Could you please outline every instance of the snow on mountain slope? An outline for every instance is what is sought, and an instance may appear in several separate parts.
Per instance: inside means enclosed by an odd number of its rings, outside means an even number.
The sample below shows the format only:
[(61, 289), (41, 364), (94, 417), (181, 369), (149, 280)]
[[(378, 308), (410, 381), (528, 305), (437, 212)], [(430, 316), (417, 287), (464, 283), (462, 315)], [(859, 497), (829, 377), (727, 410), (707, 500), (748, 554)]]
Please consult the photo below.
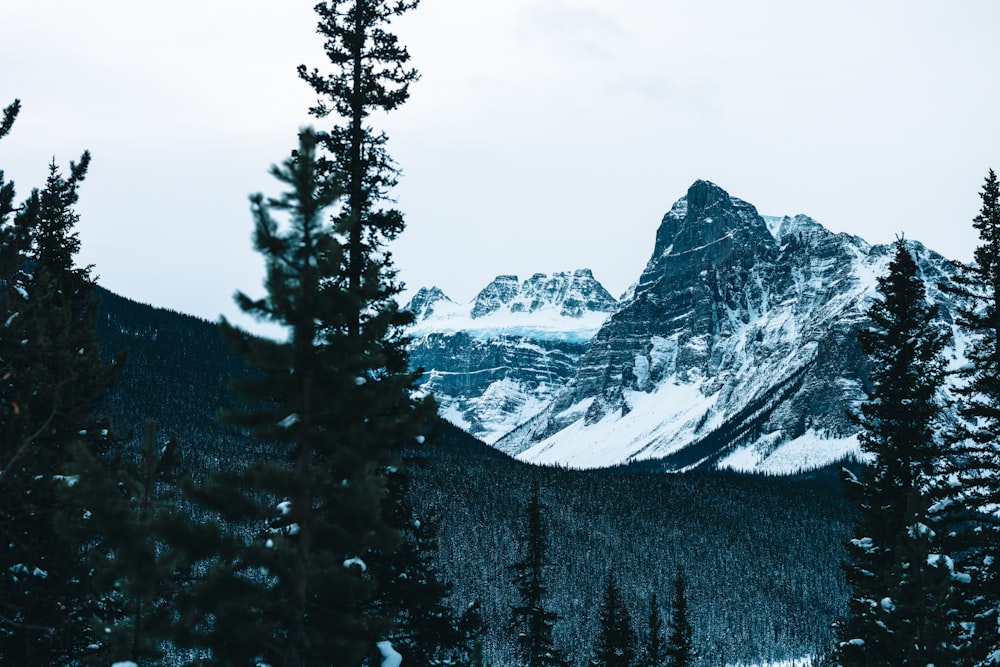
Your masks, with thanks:
[[(879, 277), (887, 270), (890, 248), (869, 245), (858, 237), (832, 233), (807, 216), (764, 219), (750, 204), (733, 197), (714, 184), (698, 180), (664, 217), (658, 230), (653, 254), (635, 287), (594, 338), (571, 380), (555, 394), (547, 407), (496, 442), (497, 447), (526, 461), (581, 467), (597, 467), (646, 461), (656, 469), (675, 470), (716, 466), (772, 472), (792, 472), (830, 463), (857, 452), (856, 429), (845, 415), (862, 398), (868, 363), (855, 340)], [(942, 326), (949, 326), (948, 301), (935, 287), (952, 273), (949, 261), (913, 242), (931, 297), (941, 305)]]
[(516, 276), (500, 275), (479, 293), (472, 303), (463, 306), (452, 301), (438, 288), (420, 289), (407, 306), (417, 319), (408, 333), (413, 340), (410, 348), (411, 364), (425, 369), (423, 389), (433, 392), (441, 404), (441, 415), (489, 444), (541, 410), (574, 373), (578, 360), (617, 303), (586, 268), (569, 273), (537, 274), (520, 283)]

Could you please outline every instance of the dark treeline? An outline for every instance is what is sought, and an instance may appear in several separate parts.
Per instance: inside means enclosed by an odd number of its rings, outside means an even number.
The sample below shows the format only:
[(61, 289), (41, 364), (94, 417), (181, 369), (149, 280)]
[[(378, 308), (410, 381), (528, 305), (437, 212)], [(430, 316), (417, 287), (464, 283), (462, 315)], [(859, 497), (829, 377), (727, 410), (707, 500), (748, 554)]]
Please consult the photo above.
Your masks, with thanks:
[(700, 646), (699, 664), (714, 665), (798, 657), (819, 653), (832, 644), (831, 620), (845, 613), (846, 590), (839, 567), (851, 514), (832, 469), (797, 478), (770, 478), (729, 473), (632, 473), (605, 470), (579, 471), (525, 465), (495, 452), (452, 428), (438, 437), (445, 442), (423, 452), (427, 465), (414, 465), (416, 505), (448, 517), (442, 525), (439, 564), (455, 584), (456, 604), (481, 599), (486, 622), (488, 651), (498, 665), (514, 664), (512, 638), (504, 631), (515, 596), (509, 565), (518, 558), (518, 532), (533, 483), (538, 482), (543, 502), (548, 506), (550, 607), (563, 618), (555, 624), (555, 642), (576, 665), (590, 658), (598, 628), (597, 612), (609, 570), (613, 571), (634, 619), (645, 619), (651, 594), (656, 592), (666, 616), (678, 565), (686, 572), (695, 645)]

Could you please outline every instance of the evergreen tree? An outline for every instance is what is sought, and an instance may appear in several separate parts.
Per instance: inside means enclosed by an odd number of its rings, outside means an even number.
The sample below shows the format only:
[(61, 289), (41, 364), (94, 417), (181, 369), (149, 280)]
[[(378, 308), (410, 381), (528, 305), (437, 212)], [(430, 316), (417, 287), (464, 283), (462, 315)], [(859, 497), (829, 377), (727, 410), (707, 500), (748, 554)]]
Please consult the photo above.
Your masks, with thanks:
[[(0, 169), (0, 282), (0, 297), (6, 297), (7, 288), (15, 272), (23, 261), (30, 241), (28, 237), (26, 221), (31, 216), (19, 216), (12, 218), (17, 211), (15, 202), (16, 194), (14, 183), (5, 180), (3, 171)], [(0, 140), (9, 134), (20, 111), (20, 101), (16, 100), (3, 110), (0, 116)], [(0, 363), (7, 363), (1, 359)]]
[(847, 477), (859, 512), (844, 568), (851, 591), (848, 618), (838, 625), (837, 661), (844, 665), (905, 665), (899, 646), (915, 646), (918, 653), (939, 666), (956, 663), (938, 650), (934, 639), (950, 632), (951, 617), (938, 614), (938, 604), (928, 605), (927, 595), (937, 598), (939, 591), (917, 590), (916, 585), (937, 585), (941, 570), (928, 571), (925, 557), (937, 547), (926, 542), (933, 535), (930, 492), (947, 454), (937, 435), (941, 406), (938, 393), (946, 375), (942, 353), (950, 335), (934, 326), (936, 307), (928, 303), (918, 268), (902, 237), (896, 243), (888, 274), (878, 279), (878, 297), (867, 311), (872, 325), (858, 334), (862, 349), (871, 359), (870, 388), (856, 420), (863, 429), (859, 437), (862, 449), (873, 457), (874, 463), (859, 476)]
[[(4, 330), (0, 342), (0, 581), (0, 660), (10, 664), (65, 664), (83, 657), (94, 642), (88, 628), (89, 615), (82, 544), (69, 542), (55, 524), (56, 517), (75, 522), (83, 520), (82, 509), (66, 503), (59, 491), (68, 481), (59, 472), (75, 442), (97, 453), (107, 448), (108, 424), (96, 416), (99, 403), (113, 381), (115, 369), (103, 364), (94, 332), (97, 309), (89, 267), (76, 267), (73, 259), (80, 246), (76, 232), (78, 189), (86, 174), (91, 157), (85, 152), (78, 163), (71, 163), (68, 178), (52, 162), (44, 189), (33, 191), (25, 202), (15, 209), (13, 184), (0, 184), (0, 322)], [(8, 133), (20, 108), (17, 102), (3, 111), (0, 135)]]
[(970, 264), (957, 263), (958, 272), (952, 284), (941, 285), (956, 296), (958, 303), (956, 322), (969, 338), (965, 352), (968, 364), (958, 371), (959, 421), (948, 437), (954, 453), (951, 475), (959, 481), (958, 489), (952, 484), (940, 504), (948, 521), (948, 536), (962, 575), (970, 577), (970, 589), (964, 596), (966, 606), (961, 610), (966, 627), (971, 628), (969, 664), (1000, 665), (1000, 517), (995, 510), (1000, 504), (1000, 184), (994, 171), (990, 168), (980, 194), (982, 206), (973, 223), (980, 240)]
[(201, 542), (189, 518), (181, 508), (179, 460), (176, 441), (171, 439), (164, 444), (158, 440), (156, 421), (149, 420), (139, 456), (120, 450), (105, 461), (77, 443), (66, 471), (75, 482), (63, 492), (77, 505), (87, 508), (89, 519), (81, 524), (64, 526), (65, 532), (81, 534), (80, 541), (88, 545), (87, 558), (91, 591), (97, 603), (95, 616), (90, 621), (101, 639), (100, 662), (107, 664), (128, 660), (145, 665), (161, 665), (167, 642), (174, 637), (177, 621), (174, 608), (180, 586), (193, 575), (189, 554), (177, 544)]
[(666, 642), (664, 634), (663, 620), (660, 611), (656, 593), (652, 592), (650, 600), (650, 610), (648, 618), (648, 629), (643, 641), (642, 648), (635, 667), (665, 667), (667, 663)]
[[(348, 293), (374, 295), (388, 289), (395, 295), (391, 272), (371, 270), (388, 268), (368, 260), (378, 255), (385, 242), (394, 239), (403, 228), (403, 216), (398, 210), (376, 208), (381, 201), (388, 201), (389, 191), (395, 184), (398, 172), (386, 150), (387, 136), (366, 123), (374, 112), (389, 112), (403, 104), (409, 97), (409, 84), (417, 79), (416, 70), (407, 67), (409, 52), (387, 28), (389, 22), (416, 7), (420, 0), (324, 0), (314, 7), (320, 17), (317, 32), (324, 37), (325, 52), (335, 71), (328, 74), (300, 65), (299, 76), (310, 85), (320, 98), (309, 112), (321, 119), (334, 115), (341, 121), (320, 135), (328, 156), (318, 163), (321, 174), (337, 182), (346, 200), (336, 220), (336, 230), (344, 236), (346, 247), (346, 286)], [(357, 336), (361, 323), (357, 317), (350, 324), (352, 333)]]
[(528, 503), (525, 530), (521, 537), (523, 556), (513, 565), (514, 575), (513, 582), (517, 590), (519, 603), (512, 606), (511, 631), (515, 633), (517, 650), (520, 661), (525, 667), (562, 667), (568, 664), (560, 651), (555, 648), (552, 638), (552, 630), (559, 615), (546, 609), (544, 605), (547, 589), (544, 579), (544, 571), (548, 563), (546, 558), (547, 540), (543, 514), (546, 507), (540, 499), (539, 483), (535, 480)]
[[(256, 222), (255, 245), (267, 260), (267, 297), (256, 301), (238, 294), (239, 305), (254, 316), (288, 327), (287, 343), (257, 338), (224, 322), (223, 333), (260, 376), (236, 382), (237, 389), (260, 406), (250, 412), (228, 414), (229, 421), (250, 428), (263, 447), (249, 467), (217, 474), (202, 488), (202, 501), (243, 530), (220, 540), (222, 558), (212, 569), (191, 604), (213, 610), (201, 623), (204, 643), (219, 664), (243, 665), (257, 659), (275, 665), (325, 664), (335, 656), (342, 664), (357, 664), (388, 631), (391, 619), (371, 611), (377, 585), (365, 562), (371, 553), (392, 553), (400, 543), (400, 536), (382, 510), (390, 472), (397, 465), (396, 450), (418, 438), (434, 404), (411, 399), (416, 376), (408, 371), (401, 326), (406, 322), (384, 289), (358, 294), (349, 287), (350, 248), (323, 215), (340, 197), (339, 187), (324, 180), (317, 166), (317, 135), (303, 130), (298, 150), (272, 174), (289, 189), (278, 199), (252, 198)], [(382, 259), (366, 253), (364, 275), (374, 276), (383, 270)], [(291, 228), (281, 232), (271, 211), (288, 214)]]
[(940, 545), (935, 532), (927, 523), (923, 508), (927, 502), (919, 493), (913, 493), (906, 512), (911, 516), (910, 522), (896, 544), (896, 563), (890, 574), (890, 595), (882, 599), (876, 609), (878, 622), (886, 631), (884, 641), (886, 654), (896, 665), (923, 666), (928, 664), (939, 665), (964, 665), (956, 643), (958, 635), (953, 587), (953, 563), (949, 557), (940, 553)]
[(409, 474), (405, 468), (393, 471), (389, 477), (389, 507), (386, 513), (391, 523), (400, 530), (403, 538), (402, 545), (392, 554), (374, 554), (369, 563), (377, 580), (384, 583), (377, 602), (384, 613), (392, 618), (395, 626), (390, 636), (393, 646), (403, 657), (405, 663), (439, 667), (449, 665), (469, 665), (473, 659), (475, 639), (483, 632), (478, 603), (472, 605), (459, 617), (447, 603), (453, 585), (444, 581), (433, 561), (438, 548), (437, 536), (438, 522), (436, 517), (416, 518), (409, 501)]
[(686, 580), (682, 570), (679, 566), (674, 581), (674, 590), (673, 603), (668, 628), (666, 653), (670, 667), (690, 667), (697, 654), (694, 648), (693, 639), (693, 632), (688, 613), (688, 604), (686, 590)]
[(631, 624), (631, 617), (613, 575), (609, 573), (599, 611), (600, 630), (593, 657), (590, 662), (591, 667), (632, 667), (635, 656), (636, 637)]
[[(346, 252), (344, 286), (348, 293), (385, 302), (400, 291), (387, 264), (368, 261), (382, 253), (385, 243), (394, 239), (404, 227), (400, 211), (378, 207), (387, 199), (399, 173), (386, 150), (387, 136), (368, 124), (373, 113), (394, 111), (409, 98), (409, 84), (417, 79), (416, 70), (408, 68), (409, 54), (388, 27), (390, 21), (417, 7), (419, 0), (327, 0), (316, 5), (319, 20), (317, 31), (324, 38), (325, 53), (334, 71), (327, 73), (299, 66), (299, 75), (319, 96), (310, 113), (320, 119), (335, 118), (334, 125), (319, 135), (325, 153), (318, 162), (318, 171), (341, 189), (345, 198), (335, 220), (335, 228), (342, 236)], [(422, 640), (410, 639), (410, 649), (424, 655), (452, 653), (465, 640), (445, 628), (455, 620), (436, 617), (437, 629), (415, 627), (431, 623), (430, 619), (418, 620), (398, 596), (431, 596), (419, 604), (438, 598), (442, 614), (447, 587), (434, 572), (433, 583), (420, 590), (411, 578), (409, 585), (384, 588), (380, 609), (398, 609), (397, 620), (404, 628), (403, 635), (423, 634)], [(382, 569), (399, 575), (414, 567), (426, 574), (431, 554), (419, 554), (421, 548), (435, 549), (434, 540), (419, 536), (406, 521), (397, 526), (407, 538), (399, 552), (372, 555), (387, 561)], [(404, 495), (393, 502), (403, 515), (410, 514)], [(349, 333), (358, 336), (362, 323), (357, 319), (347, 323)], [(430, 644), (432, 634), (440, 644), (434, 649)]]

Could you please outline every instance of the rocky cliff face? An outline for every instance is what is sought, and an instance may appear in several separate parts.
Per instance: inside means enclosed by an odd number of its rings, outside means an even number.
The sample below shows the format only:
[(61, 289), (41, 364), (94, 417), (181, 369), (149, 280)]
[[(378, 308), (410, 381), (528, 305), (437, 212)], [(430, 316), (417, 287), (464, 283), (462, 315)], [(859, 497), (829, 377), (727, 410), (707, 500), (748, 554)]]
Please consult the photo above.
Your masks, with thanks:
[(417, 319), (410, 333), (413, 339), (410, 351), (412, 365), (425, 368), (423, 389), (433, 392), (440, 402), (443, 416), (489, 444), (541, 410), (576, 372), (578, 362), (606, 317), (617, 305), (617, 301), (603, 288), (588, 269), (550, 275), (537, 274), (522, 282), (512, 275), (497, 276), (467, 307), (454, 303), (437, 288), (419, 290), (407, 307)]
[[(855, 430), (845, 414), (862, 396), (868, 368), (855, 339), (879, 276), (887, 269), (889, 248), (869, 245), (859, 238), (830, 232), (806, 216), (763, 219), (751, 205), (733, 197), (712, 183), (698, 180), (664, 217), (658, 230), (653, 254), (632, 293), (598, 331), (571, 381), (556, 393), (548, 406), (495, 444), (527, 461), (590, 467), (654, 460), (659, 469), (722, 466), (780, 472), (826, 464), (857, 450)], [(942, 305), (943, 326), (948, 326), (948, 304), (935, 285), (950, 274), (949, 261), (913, 243), (931, 293)]]

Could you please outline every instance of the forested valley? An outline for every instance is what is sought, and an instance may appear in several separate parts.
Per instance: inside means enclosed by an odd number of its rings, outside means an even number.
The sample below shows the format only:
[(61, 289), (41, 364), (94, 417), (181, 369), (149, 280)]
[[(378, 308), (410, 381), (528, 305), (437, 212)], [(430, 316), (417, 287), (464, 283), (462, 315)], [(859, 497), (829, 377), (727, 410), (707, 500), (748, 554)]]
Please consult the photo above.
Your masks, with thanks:
[[(796, 658), (820, 653), (832, 643), (831, 620), (844, 614), (847, 591), (839, 567), (852, 516), (835, 469), (787, 478), (718, 473), (664, 474), (604, 470), (582, 471), (529, 466), (506, 456), (442, 421), (423, 446), (411, 448), (412, 499), (417, 516), (438, 516), (440, 545), (434, 563), (455, 587), (450, 601), (457, 612), (478, 601), (484, 615), (486, 656), (496, 665), (514, 664), (512, 637), (507, 629), (515, 592), (510, 578), (531, 480), (538, 480), (549, 511), (550, 605), (562, 618), (555, 625), (555, 641), (577, 665), (589, 658), (598, 624), (596, 612), (607, 572), (615, 572), (637, 627), (641, 629), (653, 591), (667, 610), (674, 571), (681, 565), (687, 574), (695, 643), (701, 651), (700, 664), (717, 665)], [(185, 460), (193, 469), (209, 470), (220, 461), (253, 457), (257, 451), (249, 438), (219, 423), (216, 415), (236, 400), (227, 388), (228, 378), (248, 372), (225, 346), (214, 324), (189, 316), (139, 304), (104, 291), (98, 330), (106, 349), (129, 351), (119, 381), (108, 400), (120, 430), (134, 429), (138, 441), (146, 416), (156, 419), (164, 436), (176, 436)]]

